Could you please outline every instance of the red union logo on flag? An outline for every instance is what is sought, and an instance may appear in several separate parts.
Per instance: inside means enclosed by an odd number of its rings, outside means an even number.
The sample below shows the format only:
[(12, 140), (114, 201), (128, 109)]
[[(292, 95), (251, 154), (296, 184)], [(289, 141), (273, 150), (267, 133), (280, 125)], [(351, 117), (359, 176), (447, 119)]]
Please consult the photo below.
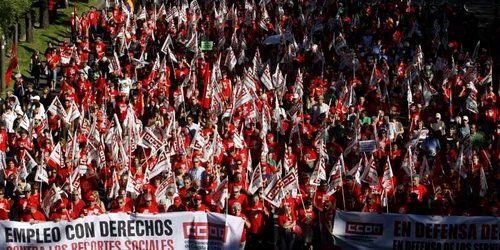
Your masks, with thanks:
[(152, 147), (155, 147), (153, 148), (157, 149), (161, 148), (162, 144), (157, 138), (148, 131), (148, 132), (145, 133), (142, 139), (144, 141)]
[(224, 225), (205, 222), (184, 222), (183, 225), (184, 239), (205, 240), (226, 242), (227, 238), (228, 227)]

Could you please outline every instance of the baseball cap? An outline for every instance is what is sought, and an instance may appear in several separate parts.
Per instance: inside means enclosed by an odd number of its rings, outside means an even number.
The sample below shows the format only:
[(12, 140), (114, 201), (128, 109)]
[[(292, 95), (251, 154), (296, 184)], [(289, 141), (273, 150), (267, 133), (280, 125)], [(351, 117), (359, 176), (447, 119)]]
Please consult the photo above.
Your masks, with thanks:
[(201, 195), (197, 194), (194, 196), (195, 201), (196, 200), (202, 200), (202, 199)]
[(182, 205), (181, 204), (181, 198), (178, 196), (174, 198), (174, 203), (172, 203), (176, 206)]

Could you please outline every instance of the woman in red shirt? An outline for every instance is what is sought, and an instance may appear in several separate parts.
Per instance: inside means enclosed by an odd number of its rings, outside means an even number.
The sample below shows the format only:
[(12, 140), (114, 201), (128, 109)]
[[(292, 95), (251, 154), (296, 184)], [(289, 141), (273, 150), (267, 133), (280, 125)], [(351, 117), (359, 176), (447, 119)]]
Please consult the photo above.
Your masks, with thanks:
[(280, 229), (280, 241), (281, 249), (288, 250), (294, 249), (293, 248), (294, 243), (295, 239), (295, 236), (293, 232), (293, 230), (296, 225), (296, 216), (292, 213), (292, 209), (287, 205), (285, 205), (282, 209), (281, 213), (278, 218)]

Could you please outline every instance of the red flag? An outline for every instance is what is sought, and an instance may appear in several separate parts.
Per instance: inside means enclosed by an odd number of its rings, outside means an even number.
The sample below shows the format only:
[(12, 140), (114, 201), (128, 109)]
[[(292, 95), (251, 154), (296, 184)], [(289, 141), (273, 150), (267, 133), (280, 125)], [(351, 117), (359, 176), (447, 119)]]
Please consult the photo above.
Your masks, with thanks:
[(5, 81), (7, 89), (8, 88), (10, 83), (12, 73), (15, 68), (17, 68), (18, 64), (18, 59), (16, 50), (15, 45), (15, 44), (13, 41), (11, 48), (11, 54), (9, 62), (7, 71), (5, 77)]
[(208, 89), (211, 88), (211, 83), (210, 85), (211, 77), (210, 64), (208, 63), (205, 64), (204, 73), (204, 81), (205, 85), (204, 92), (202, 100), (202, 107), (206, 109), (209, 109), (210, 107), (210, 103), (211, 99), (209, 95), (211, 91)]

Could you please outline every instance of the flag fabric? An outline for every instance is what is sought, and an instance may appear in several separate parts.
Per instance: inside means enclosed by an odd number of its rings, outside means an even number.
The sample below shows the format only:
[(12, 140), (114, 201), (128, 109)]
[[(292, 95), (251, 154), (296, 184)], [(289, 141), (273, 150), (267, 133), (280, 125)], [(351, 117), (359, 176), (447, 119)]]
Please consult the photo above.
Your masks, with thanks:
[(401, 166), (405, 172), (408, 176), (413, 176), (411, 175), (416, 174), (415, 167), (414, 169), (413, 157), (411, 149), (409, 149), (403, 159)]
[(321, 180), (326, 180), (326, 167), (325, 158), (323, 154), (320, 154), (319, 158), (314, 169), (310, 179), (310, 183), (308, 184), (315, 186), (319, 186)]
[(487, 180), (486, 177), (485, 172), (483, 167), (481, 165), (480, 170), (480, 191), (479, 195), (482, 197), (483, 197), (487, 194), (488, 188)]
[(164, 143), (152, 132), (150, 130), (146, 130), (143, 135), (141, 139), (140, 145), (143, 146), (147, 147), (145, 148), (150, 148), (156, 151), (163, 147)]
[[(299, 189), (299, 181), (298, 174), (295, 168), (292, 167), (285, 175), (281, 181), (282, 183), (282, 187), (283, 191), (290, 191), (295, 189)], [(286, 163), (286, 160), (282, 161)]]
[(130, 172), (128, 175), (128, 176), (126, 188), (126, 191), (129, 192), (134, 195), (138, 195), (140, 194), (140, 190), (136, 190), (138, 189), (136, 187), (138, 186), (135, 177), (134, 178)]
[[(133, 14), (134, 12), (134, 0), (125, 0), (123, 3), (123, 7), (124, 11), (128, 14)], [(156, 9), (156, 6), (155, 7)]]
[(254, 170), (252, 176), (251, 181), (249, 187), (249, 192), (253, 194), (261, 187), (263, 187), (262, 170), (260, 163), (259, 163)]
[(16, 49), (14, 41), (13, 42), (11, 48), (11, 54), (8, 66), (5, 77), (5, 80), (6, 88), (8, 88), (10, 83), (12, 74), (14, 69), (16, 69), (18, 66), (18, 58)]
[(173, 189), (175, 194), (176, 192), (177, 194), (177, 187), (175, 183), (175, 177), (173, 173), (169, 173), (169, 174), (162, 182), (158, 187), (155, 193), (156, 198), (159, 202), (159, 200), (163, 200), (166, 195), (166, 194), (169, 189)]
[(116, 169), (115, 169), (112, 174), (112, 181), (110, 189), (107, 197), (109, 198), (107, 199), (112, 199), (116, 198), (119, 194), (119, 192), (120, 186), (118, 173)]
[(338, 188), (343, 186), (343, 175), (345, 175), (345, 168), (343, 156), (341, 155), (334, 166), (333, 167), (329, 175), (329, 177), (328, 184), (329, 184), (328, 188), (327, 195), (331, 195), (335, 193), (336, 192)]
[(76, 167), (73, 171), (68, 178), (69, 178), (69, 183), (70, 191), (72, 192), (80, 189), (80, 183), (81, 185), (80, 178), (81, 176), (80, 171), (78, 167)]
[(260, 79), (261, 83), (269, 90), (270, 90), (274, 89), (272, 83), (272, 77), (269, 68), (269, 64), (266, 64), (264, 71)]
[(219, 185), (212, 191), (211, 195), (213, 203), (214, 201), (221, 209), (223, 208), (225, 203), (225, 199), (228, 198), (228, 192), (227, 188), (228, 180), (227, 178), (220, 182)]
[(279, 174), (274, 174), (264, 191), (264, 199), (276, 207), (280, 207), (281, 201), (283, 199), (282, 190), (282, 182), (279, 176)]
[(48, 108), (47, 111), (49, 111), (56, 114), (63, 120), (69, 123), (70, 116), (66, 111), (63, 106), (58, 97), (56, 95), (53, 100), (51, 104)]
[(24, 165), (28, 174), (37, 166), (37, 164), (30, 154), (26, 151), (23, 153), (23, 157), (22, 160), (24, 161)]
[(34, 180), (37, 182), (43, 182), (47, 184), (49, 184), (48, 179), (48, 175), (45, 164), (42, 163), (42, 164), (38, 166), (35, 176)]
[(64, 164), (63, 161), (63, 157), (60, 143), (58, 143), (51, 153), (47, 162), (48, 165), (54, 168), (58, 168), (58, 166), (62, 166)]
[(478, 104), (477, 101), (476, 97), (476, 93), (473, 92), (475, 91), (471, 91), (468, 96), (466, 100), (466, 109), (476, 114), (480, 113), (479, 112)]
[(41, 204), (40, 204), (44, 212), (47, 217), (50, 217), (50, 212), (52, 204), (61, 199), (61, 193), (64, 192), (59, 189), (61, 188), (56, 187), (55, 183), (54, 183), (47, 194), (46, 195), (43, 199)]
[(388, 156), (384, 167), (384, 171), (382, 181), (382, 185), (385, 191), (386, 190), (394, 188), (394, 184), (392, 180), (393, 176), (394, 176), (391, 165), (389, 156)]
[(233, 71), (237, 63), (237, 60), (233, 50), (230, 46), (229, 48), (229, 51), (227, 53), (225, 62), (225, 66), (228, 67), (229, 71)]
[(377, 170), (374, 159), (373, 158), (369, 161), (369, 165), (365, 167), (363, 174), (361, 178), (363, 182), (370, 184), (372, 186), (379, 186), (379, 180)]

